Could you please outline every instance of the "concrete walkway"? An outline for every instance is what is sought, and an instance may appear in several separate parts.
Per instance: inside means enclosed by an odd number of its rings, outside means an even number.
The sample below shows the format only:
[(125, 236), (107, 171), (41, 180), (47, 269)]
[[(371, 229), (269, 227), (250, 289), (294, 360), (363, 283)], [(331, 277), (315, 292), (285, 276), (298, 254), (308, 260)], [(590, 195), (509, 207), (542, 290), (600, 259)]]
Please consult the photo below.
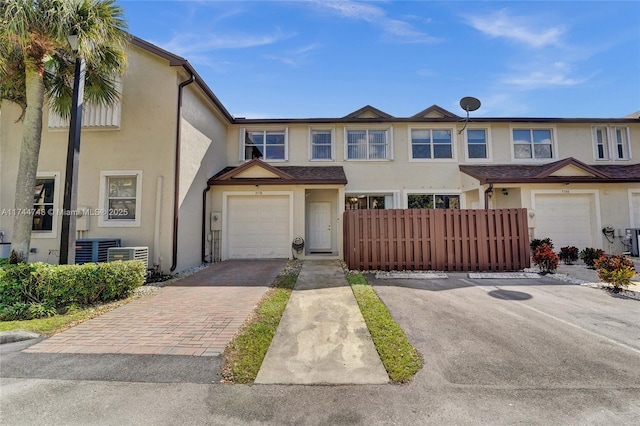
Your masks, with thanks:
[(255, 382), (259, 384), (383, 384), (388, 382), (389, 378), (379, 357), (351, 289), (337, 260), (317, 261), (306, 260), (303, 266), (274, 338), (264, 360)]

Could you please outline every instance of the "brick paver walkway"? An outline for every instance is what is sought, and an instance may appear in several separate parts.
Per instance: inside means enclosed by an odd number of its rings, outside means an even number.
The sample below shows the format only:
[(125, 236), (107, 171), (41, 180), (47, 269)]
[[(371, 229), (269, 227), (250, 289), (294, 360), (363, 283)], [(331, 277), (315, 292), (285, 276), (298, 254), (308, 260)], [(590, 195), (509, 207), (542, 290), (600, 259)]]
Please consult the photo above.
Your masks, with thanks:
[(25, 352), (48, 353), (109, 353), (214, 356), (220, 354), (253, 309), (284, 264), (285, 260), (263, 261), (243, 261), (221, 262), (149, 295), (51, 337), (25, 350)]

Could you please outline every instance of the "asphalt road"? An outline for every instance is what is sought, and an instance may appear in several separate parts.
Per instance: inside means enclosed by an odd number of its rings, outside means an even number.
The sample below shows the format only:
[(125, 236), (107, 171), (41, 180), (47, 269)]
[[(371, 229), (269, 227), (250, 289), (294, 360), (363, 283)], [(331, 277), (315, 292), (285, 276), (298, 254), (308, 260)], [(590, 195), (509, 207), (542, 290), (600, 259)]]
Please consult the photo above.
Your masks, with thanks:
[(226, 385), (218, 383), (218, 357), (170, 357), (22, 354), (19, 349), (31, 343), (14, 343), (0, 346), (0, 424), (218, 424), (222, 425), (267, 424), (340, 424), (591, 424), (640, 425), (640, 301), (613, 297), (604, 291), (562, 283), (546, 278), (539, 280), (474, 280), (453, 276), (446, 280), (372, 280), (377, 292), (425, 358), (425, 366), (409, 385), (325, 386)]

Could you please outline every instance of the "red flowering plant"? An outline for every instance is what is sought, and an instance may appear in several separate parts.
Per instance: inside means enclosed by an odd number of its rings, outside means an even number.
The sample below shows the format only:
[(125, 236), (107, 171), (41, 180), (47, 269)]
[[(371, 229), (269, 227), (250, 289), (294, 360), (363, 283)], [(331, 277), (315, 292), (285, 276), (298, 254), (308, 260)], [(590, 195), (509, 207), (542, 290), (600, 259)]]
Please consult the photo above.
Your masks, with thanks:
[(620, 255), (612, 255), (610, 256), (604, 255), (594, 261), (594, 265), (601, 280), (612, 285), (615, 292), (617, 292), (627, 287), (630, 283), (635, 274), (635, 268), (633, 262), (624, 256)]
[(544, 243), (536, 247), (532, 256), (532, 259), (535, 265), (538, 266), (543, 274), (552, 273), (557, 269), (559, 261), (558, 255), (552, 250), (552, 245)]
[(573, 264), (573, 262), (578, 260), (579, 256), (579, 249), (574, 246), (567, 246), (561, 248), (559, 253), (559, 257), (565, 264), (569, 265)]

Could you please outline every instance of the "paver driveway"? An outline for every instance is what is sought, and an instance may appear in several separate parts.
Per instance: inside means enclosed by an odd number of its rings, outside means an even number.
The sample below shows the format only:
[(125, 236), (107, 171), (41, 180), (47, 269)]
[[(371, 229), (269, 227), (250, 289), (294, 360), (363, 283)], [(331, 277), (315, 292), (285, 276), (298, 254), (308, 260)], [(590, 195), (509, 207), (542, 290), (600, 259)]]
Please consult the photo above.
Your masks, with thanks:
[(215, 264), (158, 291), (49, 338), (25, 350), (34, 353), (108, 353), (213, 356), (220, 354), (250, 313), (284, 265), (286, 260), (234, 260)]

